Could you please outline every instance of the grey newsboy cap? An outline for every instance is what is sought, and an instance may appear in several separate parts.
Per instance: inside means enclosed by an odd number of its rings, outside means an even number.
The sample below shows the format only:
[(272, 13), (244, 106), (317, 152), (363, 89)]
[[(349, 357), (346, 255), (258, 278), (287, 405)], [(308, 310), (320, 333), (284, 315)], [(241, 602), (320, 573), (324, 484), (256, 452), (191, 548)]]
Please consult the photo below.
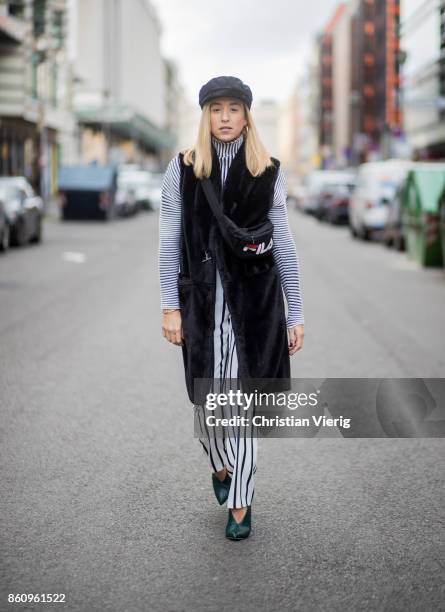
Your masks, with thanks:
[(233, 97), (242, 100), (248, 107), (250, 110), (253, 98), (251, 89), (238, 78), (231, 76), (221, 76), (213, 78), (201, 87), (199, 94), (199, 104), (201, 108), (208, 102), (213, 99), (220, 97)]

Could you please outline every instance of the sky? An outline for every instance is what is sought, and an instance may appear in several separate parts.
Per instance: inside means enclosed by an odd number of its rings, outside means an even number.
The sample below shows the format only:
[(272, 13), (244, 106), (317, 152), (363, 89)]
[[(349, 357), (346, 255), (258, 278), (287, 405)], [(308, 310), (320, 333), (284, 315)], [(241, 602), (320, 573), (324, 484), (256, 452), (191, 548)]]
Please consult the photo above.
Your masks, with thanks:
[(295, 86), (298, 75), (302, 73), (313, 36), (328, 22), (339, 0), (227, 0), (218, 3), (213, 0), (151, 0), (151, 4), (156, 8), (162, 27), (161, 45), (165, 56), (175, 61), (179, 69), (180, 80), (187, 96), (193, 102), (197, 101), (199, 88), (213, 76), (230, 75), (237, 76), (251, 87), (254, 98), (273, 99), (282, 102), (288, 97)]

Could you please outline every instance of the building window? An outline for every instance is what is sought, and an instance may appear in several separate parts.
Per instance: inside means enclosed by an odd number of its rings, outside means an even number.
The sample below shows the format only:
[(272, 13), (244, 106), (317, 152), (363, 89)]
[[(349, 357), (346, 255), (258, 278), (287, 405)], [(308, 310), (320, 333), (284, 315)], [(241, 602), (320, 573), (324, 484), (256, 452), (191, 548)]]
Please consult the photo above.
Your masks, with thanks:
[(375, 34), (374, 33), (375, 29), (374, 24), (372, 21), (365, 21), (364, 24), (364, 32), (369, 35)]
[(32, 63), (31, 84), (31, 95), (32, 99), (36, 100), (38, 97), (38, 92), (37, 94), (38, 86), (37, 88), (38, 79), (38, 75), (37, 71), (38, 69), (38, 65), (34, 60)]
[(45, 28), (46, 6), (46, 0), (34, 0), (33, 6), (34, 6), (33, 24), (34, 36), (37, 38), (45, 33)]
[(59, 10), (55, 10), (53, 14), (52, 27), (52, 32), (54, 44), (54, 47), (58, 49), (62, 48), (64, 43), (64, 16), (63, 11)]
[(23, 18), (24, 16), (24, 11), (25, 7), (24, 4), (24, 0), (9, 0), (7, 4), (8, 4), (8, 13), (12, 16), (16, 18)]
[[(440, 92), (441, 96), (445, 96), (445, 1), (442, 1), (440, 8), (440, 49), (439, 72), (439, 84)], [(445, 120), (445, 109), (441, 108), (440, 111), (440, 116), (441, 120)]]
[(32, 68), (31, 77), (31, 96), (33, 99), (37, 99), (41, 96), (41, 92), (43, 75), (43, 67), (42, 65), (44, 58), (43, 52), (36, 51), (32, 53), (31, 64)]
[(55, 107), (57, 107), (58, 103), (58, 67), (56, 63), (54, 63), (51, 68), (51, 104)]
[(373, 117), (369, 115), (365, 115), (364, 120), (364, 131), (367, 133), (374, 131), (375, 127), (375, 122), (374, 117)]

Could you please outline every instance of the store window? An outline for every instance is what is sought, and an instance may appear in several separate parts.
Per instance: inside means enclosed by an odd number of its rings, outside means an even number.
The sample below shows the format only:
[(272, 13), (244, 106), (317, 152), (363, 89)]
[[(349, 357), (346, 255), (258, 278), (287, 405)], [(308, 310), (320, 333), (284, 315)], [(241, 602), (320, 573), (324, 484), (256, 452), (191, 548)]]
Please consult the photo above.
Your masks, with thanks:
[(24, 18), (25, 4), (24, 0), (10, 0), (7, 2), (8, 8), (8, 13), (13, 17), (21, 19)]
[(58, 105), (58, 67), (56, 63), (54, 63), (51, 68), (51, 104), (55, 107), (59, 106)]
[(33, 18), (33, 24), (34, 36), (37, 38), (45, 33), (46, 9), (46, 0), (34, 0), (33, 5), (34, 9)]
[(64, 43), (64, 16), (63, 11), (59, 10), (55, 10), (53, 13), (52, 24), (52, 34), (54, 43), (54, 47), (58, 49), (63, 47)]

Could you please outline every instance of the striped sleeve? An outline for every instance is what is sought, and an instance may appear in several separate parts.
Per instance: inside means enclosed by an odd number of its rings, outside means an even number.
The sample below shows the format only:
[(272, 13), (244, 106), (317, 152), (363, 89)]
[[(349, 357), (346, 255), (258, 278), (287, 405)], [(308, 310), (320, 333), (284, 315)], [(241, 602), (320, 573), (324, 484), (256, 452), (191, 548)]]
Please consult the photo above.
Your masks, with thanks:
[(180, 174), (180, 168), (179, 157), (177, 156), (169, 162), (163, 181), (159, 221), (159, 256), (158, 260), (161, 295), (161, 308), (179, 308), (178, 283), (178, 273), (180, 265), (181, 217)]
[(271, 208), (268, 215), (274, 226), (273, 238), (274, 242), (273, 251), (275, 260), (278, 268), (288, 307), (287, 320), (287, 327), (289, 328), (297, 324), (304, 324), (304, 319), (303, 304), (300, 285), (300, 268), (298, 255), (293, 237), (292, 236), (289, 225), (286, 200), (287, 194), (285, 179), (284, 175), (280, 167), (275, 185), (273, 206)]

